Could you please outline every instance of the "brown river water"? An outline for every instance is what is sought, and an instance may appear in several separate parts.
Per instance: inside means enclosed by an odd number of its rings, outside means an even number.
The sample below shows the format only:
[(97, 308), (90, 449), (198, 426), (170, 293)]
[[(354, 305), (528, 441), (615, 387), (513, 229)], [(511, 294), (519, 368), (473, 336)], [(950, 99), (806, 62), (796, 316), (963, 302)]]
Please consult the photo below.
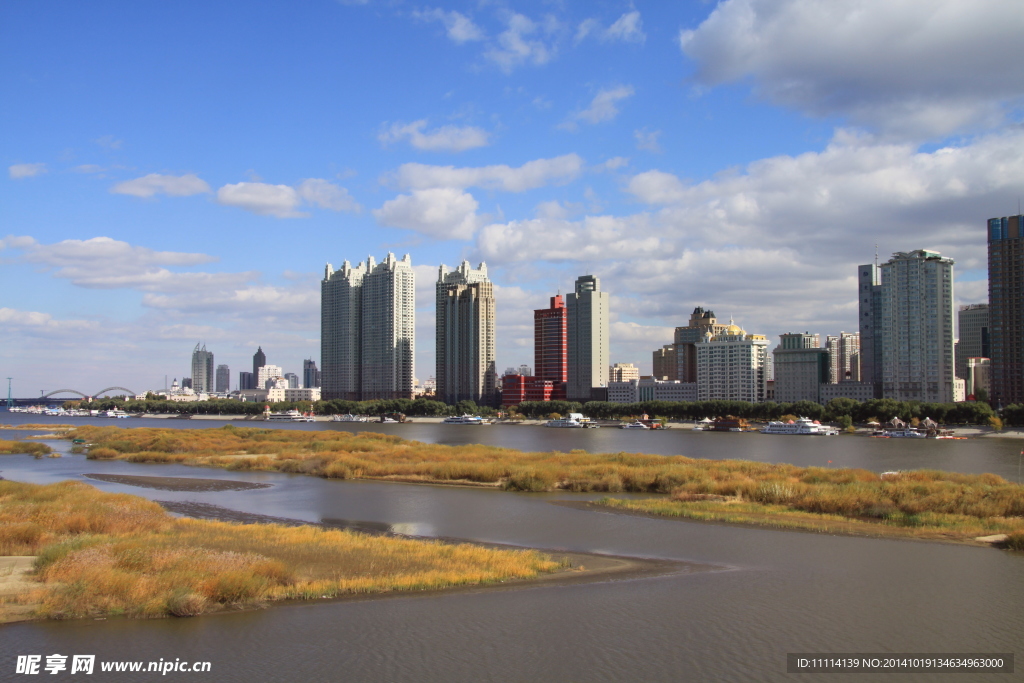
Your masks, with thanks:
[[(1024, 651), (1024, 554), (936, 543), (842, 537), (653, 519), (570, 508), (552, 502), (593, 498), (578, 494), (518, 494), (482, 489), (336, 481), (282, 474), (229, 472), (180, 466), (88, 461), (81, 455), (37, 460), (21, 455), (0, 457), (0, 477), (42, 483), (77, 478), (102, 488), (161, 500), (214, 505), (241, 512), (317, 522), (343, 520), (412, 535), (457, 538), (548, 549), (642, 557), (715, 565), (720, 570), (570, 585), (537, 585), (508, 590), (407, 595), (388, 599), (278, 606), (266, 610), (187, 619), (48, 622), (0, 625), (0, 680), (27, 680), (15, 672), (16, 655), (95, 654), (98, 661), (210, 661), (210, 673), (94, 673), (85, 680), (138, 681), (176, 678), (195, 681), (736, 681), (849, 680), (841, 674), (786, 674), (786, 653), (987, 653)], [(637, 434), (629, 430), (550, 430), (528, 427), (472, 427), (414, 424), (356, 426), (436, 443), (486, 443), (533, 450), (626, 451), (823, 465), (863, 467), (878, 471), (927, 467), (968, 472), (992, 471), (1014, 480), (1021, 441), (1008, 439), (926, 442), (844, 437), (813, 439), (752, 434), (704, 434), (678, 430)], [(270, 487), (235, 491), (158, 490), (84, 478), (85, 473), (237, 480)], [(857, 680), (1023, 680), (1019, 661), (1016, 674), (869, 674)], [(218, 427), (220, 422), (164, 420), (94, 421), (121, 426)], [(328, 429), (354, 425), (316, 424), (285, 427)], [(66, 671), (47, 680), (80, 679)], [(28, 421), (0, 413), (0, 422)]]

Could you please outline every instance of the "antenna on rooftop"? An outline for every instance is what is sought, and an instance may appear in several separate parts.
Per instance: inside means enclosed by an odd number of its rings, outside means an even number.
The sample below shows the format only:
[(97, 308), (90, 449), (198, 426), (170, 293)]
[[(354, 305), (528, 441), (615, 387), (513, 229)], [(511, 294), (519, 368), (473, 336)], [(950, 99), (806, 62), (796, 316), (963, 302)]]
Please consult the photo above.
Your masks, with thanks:
[(875, 256), (874, 263), (877, 269), (878, 263), (878, 245), (876, 242), (875, 247)]

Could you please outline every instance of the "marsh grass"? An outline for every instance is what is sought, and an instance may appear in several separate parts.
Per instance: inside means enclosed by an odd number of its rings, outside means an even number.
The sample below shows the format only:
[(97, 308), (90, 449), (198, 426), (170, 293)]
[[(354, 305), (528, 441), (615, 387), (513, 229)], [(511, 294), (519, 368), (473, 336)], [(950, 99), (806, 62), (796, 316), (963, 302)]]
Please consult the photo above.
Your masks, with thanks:
[(78, 481), (44, 486), (0, 481), (0, 555), (36, 555), (35, 576), (42, 584), (22, 599), (38, 605), (36, 615), (51, 618), (75, 618), (104, 615), (123, 615), (135, 617), (189, 616), (217, 609), (258, 606), (275, 600), (335, 597), (348, 594), (430, 589), (530, 578), (562, 567), (541, 552), (492, 549), (477, 546), (367, 535), (341, 530), (273, 525), (249, 525), (170, 517), (155, 503), (129, 495), (104, 493)]
[(0, 455), (5, 454), (27, 454), (32, 455), (38, 458), (43, 456), (52, 454), (52, 448), (45, 444), (36, 442), (0, 440)]

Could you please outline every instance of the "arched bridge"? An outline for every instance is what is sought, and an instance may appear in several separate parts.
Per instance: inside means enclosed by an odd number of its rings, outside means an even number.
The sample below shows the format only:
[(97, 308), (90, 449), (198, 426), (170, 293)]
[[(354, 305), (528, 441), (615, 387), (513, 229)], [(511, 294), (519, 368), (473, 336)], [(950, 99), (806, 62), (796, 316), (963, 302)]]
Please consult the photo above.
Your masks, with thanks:
[[(118, 390), (128, 395), (133, 397), (136, 395), (134, 391), (125, 387), (117, 386), (112, 386), (103, 389), (100, 391), (92, 395), (93, 398), (98, 397), (108, 392)], [(79, 391), (71, 389), (59, 389), (45, 394), (41, 398), (45, 399), (53, 396), (57, 394), (66, 393), (76, 394), (84, 399), (90, 398), (91, 397)]]

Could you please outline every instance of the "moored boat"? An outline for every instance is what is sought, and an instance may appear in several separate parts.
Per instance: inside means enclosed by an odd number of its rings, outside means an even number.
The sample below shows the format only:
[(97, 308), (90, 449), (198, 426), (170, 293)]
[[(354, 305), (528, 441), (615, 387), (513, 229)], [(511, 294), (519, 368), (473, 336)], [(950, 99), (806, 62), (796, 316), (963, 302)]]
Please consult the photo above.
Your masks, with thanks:
[(765, 434), (810, 435), (817, 435), (830, 436), (839, 434), (839, 430), (833, 427), (822, 425), (817, 421), (805, 417), (801, 417), (794, 421), (770, 421), (767, 426), (760, 431)]
[(465, 414), (461, 416), (453, 416), (445, 418), (441, 423), (448, 424), (471, 425), (484, 425), (488, 424), (483, 417)]

